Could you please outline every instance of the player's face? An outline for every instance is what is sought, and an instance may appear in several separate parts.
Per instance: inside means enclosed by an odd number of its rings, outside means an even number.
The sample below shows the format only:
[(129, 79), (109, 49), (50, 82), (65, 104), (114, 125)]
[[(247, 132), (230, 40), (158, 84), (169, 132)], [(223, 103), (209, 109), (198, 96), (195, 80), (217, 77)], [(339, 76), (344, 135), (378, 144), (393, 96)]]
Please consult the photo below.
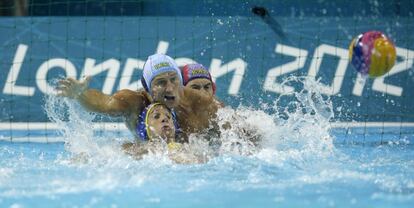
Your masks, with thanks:
[(175, 138), (175, 128), (171, 112), (164, 106), (160, 105), (156, 106), (155, 106), (148, 117), (148, 124), (150, 132), (150, 136), (153, 138), (154, 137), (159, 137), (163, 139), (167, 142), (170, 140)]
[(165, 72), (155, 77), (152, 82), (151, 85), (152, 99), (153, 97), (154, 101), (162, 103), (166, 105), (170, 108), (173, 108), (177, 106), (179, 102), (180, 90), (182, 90), (182, 88), (180, 80), (176, 72)]
[(192, 89), (199, 90), (202, 92), (206, 93), (210, 95), (214, 95), (212, 83), (211, 81), (207, 79), (200, 78), (198, 79), (194, 79), (188, 82), (186, 86), (186, 88), (190, 88)]

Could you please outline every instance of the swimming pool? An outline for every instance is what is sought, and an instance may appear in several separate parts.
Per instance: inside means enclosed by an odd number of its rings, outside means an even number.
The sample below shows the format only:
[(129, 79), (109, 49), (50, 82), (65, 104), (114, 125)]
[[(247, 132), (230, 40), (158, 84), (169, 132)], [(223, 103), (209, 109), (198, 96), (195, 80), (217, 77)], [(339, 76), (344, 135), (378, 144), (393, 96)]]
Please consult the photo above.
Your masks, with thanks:
[[(236, 115), (240, 118), (232, 123), (232, 129), (227, 130), (221, 129), (221, 145), (217, 150), (196, 142), (200, 138), (190, 137), (191, 148), (203, 152), (213, 151), (206, 164), (175, 164), (163, 153), (150, 154), (141, 160), (136, 160), (124, 154), (120, 147), (121, 143), (132, 138), (123, 123), (110, 123), (96, 122), (97, 115), (87, 113), (73, 101), (53, 96), (46, 96), (44, 109), (52, 123), (2, 123), (0, 131), (0, 207), (100, 207), (276, 207), (411, 207), (414, 202), (414, 136), (412, 123), (351, 123), (339, 123), (332, 121), (334, 117), (332, 103), (313, 88), (307, 87), (308, 91), (294, 94), (293, 109), (282, 108), (283, 115), (244, 107), (220, 109), (218, 113), (219, 124)], [(262, 138), (260, 148), (253, 148), (244, 144), (235, 130), (249, 126), (257, 129)], [(235, 150), (231, 145), (234, 140), (241, 142), (241, 147)], [(276, 102), (268, 108), (281, 106)], [(311, 81), (312, 86), (317, 83)]]
[(180, 165), (174, 164), (162, 155), (148, 157), (140, 161), (136, 161), (123, 154), (116, 154), (118, 150), (107, 145), (102, 145), (97, 157), (92, 156), (89, 161), (77, 161), (73, 159), (73, 154), (65, 148), (63, 142), (47, 143), (33, 143), (0, 141), (0, 207), (7, 207), (95, 207), (222, 207), (309, 207), (412, 207), (414, 200), (414, 149), (408, 138), (399, 142), (392, 142), (379, 145), (367, 142), (363, 144), (346, 144), (334, 141), (334, 148), (324, 153), (319, 150), (287, 148), (277, 149), (269, 147), (252, 156), (241, 156), (228, 154), (217, 157), (205, 164), (189, 165)]
[[(411, 1), (346, 3), (323, 1), (281, 1), (277, 4), (269, 1), (266, 6), (273, 19), (273, 26), (280, 24), (291, 41), (282, 42), (266, 20), (251, 14), (251, 7), (263, 1), (219, 1), (212, 1), (207, 14), (198, 16), (198, 10), (206, 11), (204, 1), (194, 1), (189, 5), (170, 1), (161, 4), (169, 10), (171, 5), (181, 8), (173, 11), (185, 11), (185, 16), (157, 16), (161, 5), (151, 3), (142, 9), (131, 9), (140, 13), (146, 8), (153, 16), (113, 16), (106, 12), (95, 12), (100, 8), (116, 8), (115, 2), (98, 2), (96, 7), (89, 0), (87, 5), (73, 5), (66, 2), (37, 5), (48, 10), (49, 16), (18, 18), (1, 18), (0, 23), (2, 50), (0, 54), (4, 71), (0, 79), (1, 92), (0, 155), (0, 207), (279, 207), (414, 207), (414, 127), (412, 111), (413, 62), (414, 52), (410, 44), (413, 31)], [(167, 53), (182, 61), (194, 60), (209, 66), (217, 85), (217, 96), (233, 108), (242, 105), (257, 107), (261, 110), (238, 110), (239, 114), (246, 115), (248, 124), (256, 125), (266, 137), (262, 147), (251, 154), (241, 154), (225, 148), (204, 164), (181, 165), (172, 163), (164, 154), (155, 154), (138, 161), (127, 156), (119, 149), (121, 142), (132, 139), (122, 123), (107, 123), (111, 119), (100, 120), (63, 101), (47, 102), (49, 111), (43, 113), (44, 98), (53, 90), (55, 78), (65, 76), (81, 77), (85, 74), (93, 74), (92, 87), (109, 94), (119, 89), (139, 89), (142, 65), (147, 56), (155, 52)], [(380, 30), (393, 38), (397, 47), (398, 60), (393, 72), (381, 78), (364, 80), (348, 63), (348, 47), (353, 37), (369, 30)], [(323, 86), (305, 89), (332, 97), (328, 112), (314, 104), (312, 93), (302, 94), (305, 83), (289, 76), (306, 76), (322, 82)], [(284, 123), (272, 124), (281, 117), (274, 108), (290, 104), (291, 99), (273, 105), (285, 92), (284, 82), (300, 102), (291, 106), (298, 108)], [(226, 132), (221, 139), (231, 143), (235, 132)], [(335, 123), (335, 121), (358, 121), (346, 123)], [(99, 14), (105, 16), (90, 16), (85, 14)], [(262, 113), (265, 109), (274, 114)]]

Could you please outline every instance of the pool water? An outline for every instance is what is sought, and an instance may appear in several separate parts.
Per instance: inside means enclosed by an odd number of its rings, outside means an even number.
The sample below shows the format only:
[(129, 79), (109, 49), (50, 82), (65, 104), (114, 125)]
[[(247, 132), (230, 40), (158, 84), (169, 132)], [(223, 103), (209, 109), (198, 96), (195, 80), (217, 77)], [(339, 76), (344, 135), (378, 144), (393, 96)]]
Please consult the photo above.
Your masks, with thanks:
[[(171, 161), (165, 152), (158, 152), (146, 156), (141, 160), (136, 160), (123, 153), (121, 143), (131, 138), (126, 130), (118, 134), (112, 134), (109, 128), (98, 134), (93, 127), (96, 122), (96, 115), (87, 113), (77, 104), (69, 100), (51, 96), (46, 98), (45, 110), (51, 121), (59, 127), (56, 134), (35, 133), (31, 130), (3, 131), (0, 137), (0, 207), (197, 207), (414, 207), (414, 130), (400, 127), (384, 128), (331, 128), (334, 115), (331, 101), (314, 90), (316, 84), (304, 81), (306, 90), (290, 96), (297, 99), (279, 111), (280, 103), (269, 106), (260, 105), (262, 109), (253, 109), (242, 107), (236, 109), (224, 108), (218, 112), (218, 126), (231, 119), (232, 129), (221, 129), (221, 146), (213, 147), (203, 144), (197, 136), (190, 137), (190, 146), (194, 151), (205, 152), (209, 160), (202, 164), (177, 164)], [(63, 142), (47, 143), (25, 143), (13, 141), (17, 136), (42, 137), (42, 135), (60, 137)], [(253, 128), (262, 139), (258, 148), (250, 146), (238, 133), (240, 129)], [(265, 108), (273, 108), (275, 113), (267, 113)], [(241, 145), (233, 149), (235, 141)]]
[[(216, 157), (205, 164), (181, 165), (172, 163), (164, 155), (153, 155), (138, 161), (123, 154), (115, 155), (117, 148), (103, 150), (108, 154), (105, 158), (86, 160), (76, 160), (73, 154), (66, 150), (64, 143), (19, 143), (2, 141), (0, 147), (0, 207), (84, 207), (242, 207), (411, 207), (414, 203), (414, 147), (408, 143), (397, 144), (369, 145), (336, 144), (329, 154), (315, 154), (311, 151), (292, 149), (277, 150), (265, 148), (254, 155), (242, 156), (228, 154)], [(103, 149), (110, 147), (103, 145)]]

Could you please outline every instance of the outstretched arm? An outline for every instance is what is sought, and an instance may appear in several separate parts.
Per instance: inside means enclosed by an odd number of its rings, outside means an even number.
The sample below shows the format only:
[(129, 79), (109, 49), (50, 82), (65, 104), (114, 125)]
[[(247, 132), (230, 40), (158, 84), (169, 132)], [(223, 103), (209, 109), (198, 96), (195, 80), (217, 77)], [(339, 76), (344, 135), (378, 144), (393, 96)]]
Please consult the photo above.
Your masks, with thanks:
[(78, 81), (72, 78), (69, 78), (59, 81), (58, 90), (59, 90), (58, 95), (70, 98), (75, 99), (85, 108), (90, 111), (95, 112), (108, 114), (114, 116), (122, 115), (128, 113), (139, 111), (151, 101), (149, 95), (144, 92), (138, 92), (130, 90), (121, 90), (112, 95), (107, 95), (97, 90), (93, 89), (88, 89), (90, 77), (86, 77), (84, 80)]

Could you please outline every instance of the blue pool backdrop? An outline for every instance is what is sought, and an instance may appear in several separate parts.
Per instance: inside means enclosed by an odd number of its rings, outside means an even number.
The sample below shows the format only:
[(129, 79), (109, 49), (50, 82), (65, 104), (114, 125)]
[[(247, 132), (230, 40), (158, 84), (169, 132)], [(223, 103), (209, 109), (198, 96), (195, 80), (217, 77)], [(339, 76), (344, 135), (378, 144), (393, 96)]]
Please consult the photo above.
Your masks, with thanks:
[[(89, 13), (79, 16), (75, 7), (67, 9), (65, 13), (59, 13), (59, 8), (50, 10), (44, 14), (35, 6), (31, 11), (39, 16), (21, 17), (0, 17), (0, 62), (1, 66), (0, 87), (1, 112), (0, 122), (48, 122), (47, 117), (43, 110), (44, 95), (53, 91), (57, 79), (67, 76), (79, 78), (92, 74), (93, 80), (89, 86), (110, 94), (124, 88), (139, 89), (143, 63), (148, 56), (157, 52), (167, 54), (175, 58), (179, 65), (195, 61), (203, 64), (210, 70), (217, 84), (217, 97), (235, 108), (240, 105), (273, 111), (262, 106), (271, 106), (282, 93), (302, 90), (300, 83), (291, 82), (280, 84), (290, 76), (301, 76), (314, 77), (326, 86), (321, 91), (333, 100), (336, 121), (380, 122), (413, 122), (414, 88), (413, 62), (414, 56), (413, 35), (414, 29), (412, 13), (406, 7), (412, 6), (410, 1), (401, 1), (398, 12), (393, 6), (389, 11), (386, 3), (382, 3), (373, 10), (368, 3), (351, 5), (341, 1), (336, 6), (325, 2), (321, 5), (289, 2), (284, 1), (282, 6), (266, 1), (255, 1), (248, 3), (237, 3), (232, 1), (220, 9), (220, 3), (210, 4), (210, 11), (203, 10), (203, 2), (194, 4), (194, 10), (190, 15), (182, 11), (168, 11), (169, 2), (151, 13), (153, 5), (148, 3), (139, 10), (130, 10), (131, 15), (111, 15), (111, 9), (104, 13), (98, 8), (90, 7)], [(348, 48), (351, 40), (359, 34), (371, 30), (381, 31), (393, 40), (397, 48), (397, 62), (390, 73), (377, 79), (364, 79), (358, 75), (348, 60)], [(268, 13), (264, 20), (250, 11), (254, 5), (264, 6)], [(289, 101), (289, 96), (284, 96), (280, 105)], [(235, 3), (230, 10), (226, 10), (231, 2)], [(279, 36), (280, 31), (285, 34), (286, 38)]]

